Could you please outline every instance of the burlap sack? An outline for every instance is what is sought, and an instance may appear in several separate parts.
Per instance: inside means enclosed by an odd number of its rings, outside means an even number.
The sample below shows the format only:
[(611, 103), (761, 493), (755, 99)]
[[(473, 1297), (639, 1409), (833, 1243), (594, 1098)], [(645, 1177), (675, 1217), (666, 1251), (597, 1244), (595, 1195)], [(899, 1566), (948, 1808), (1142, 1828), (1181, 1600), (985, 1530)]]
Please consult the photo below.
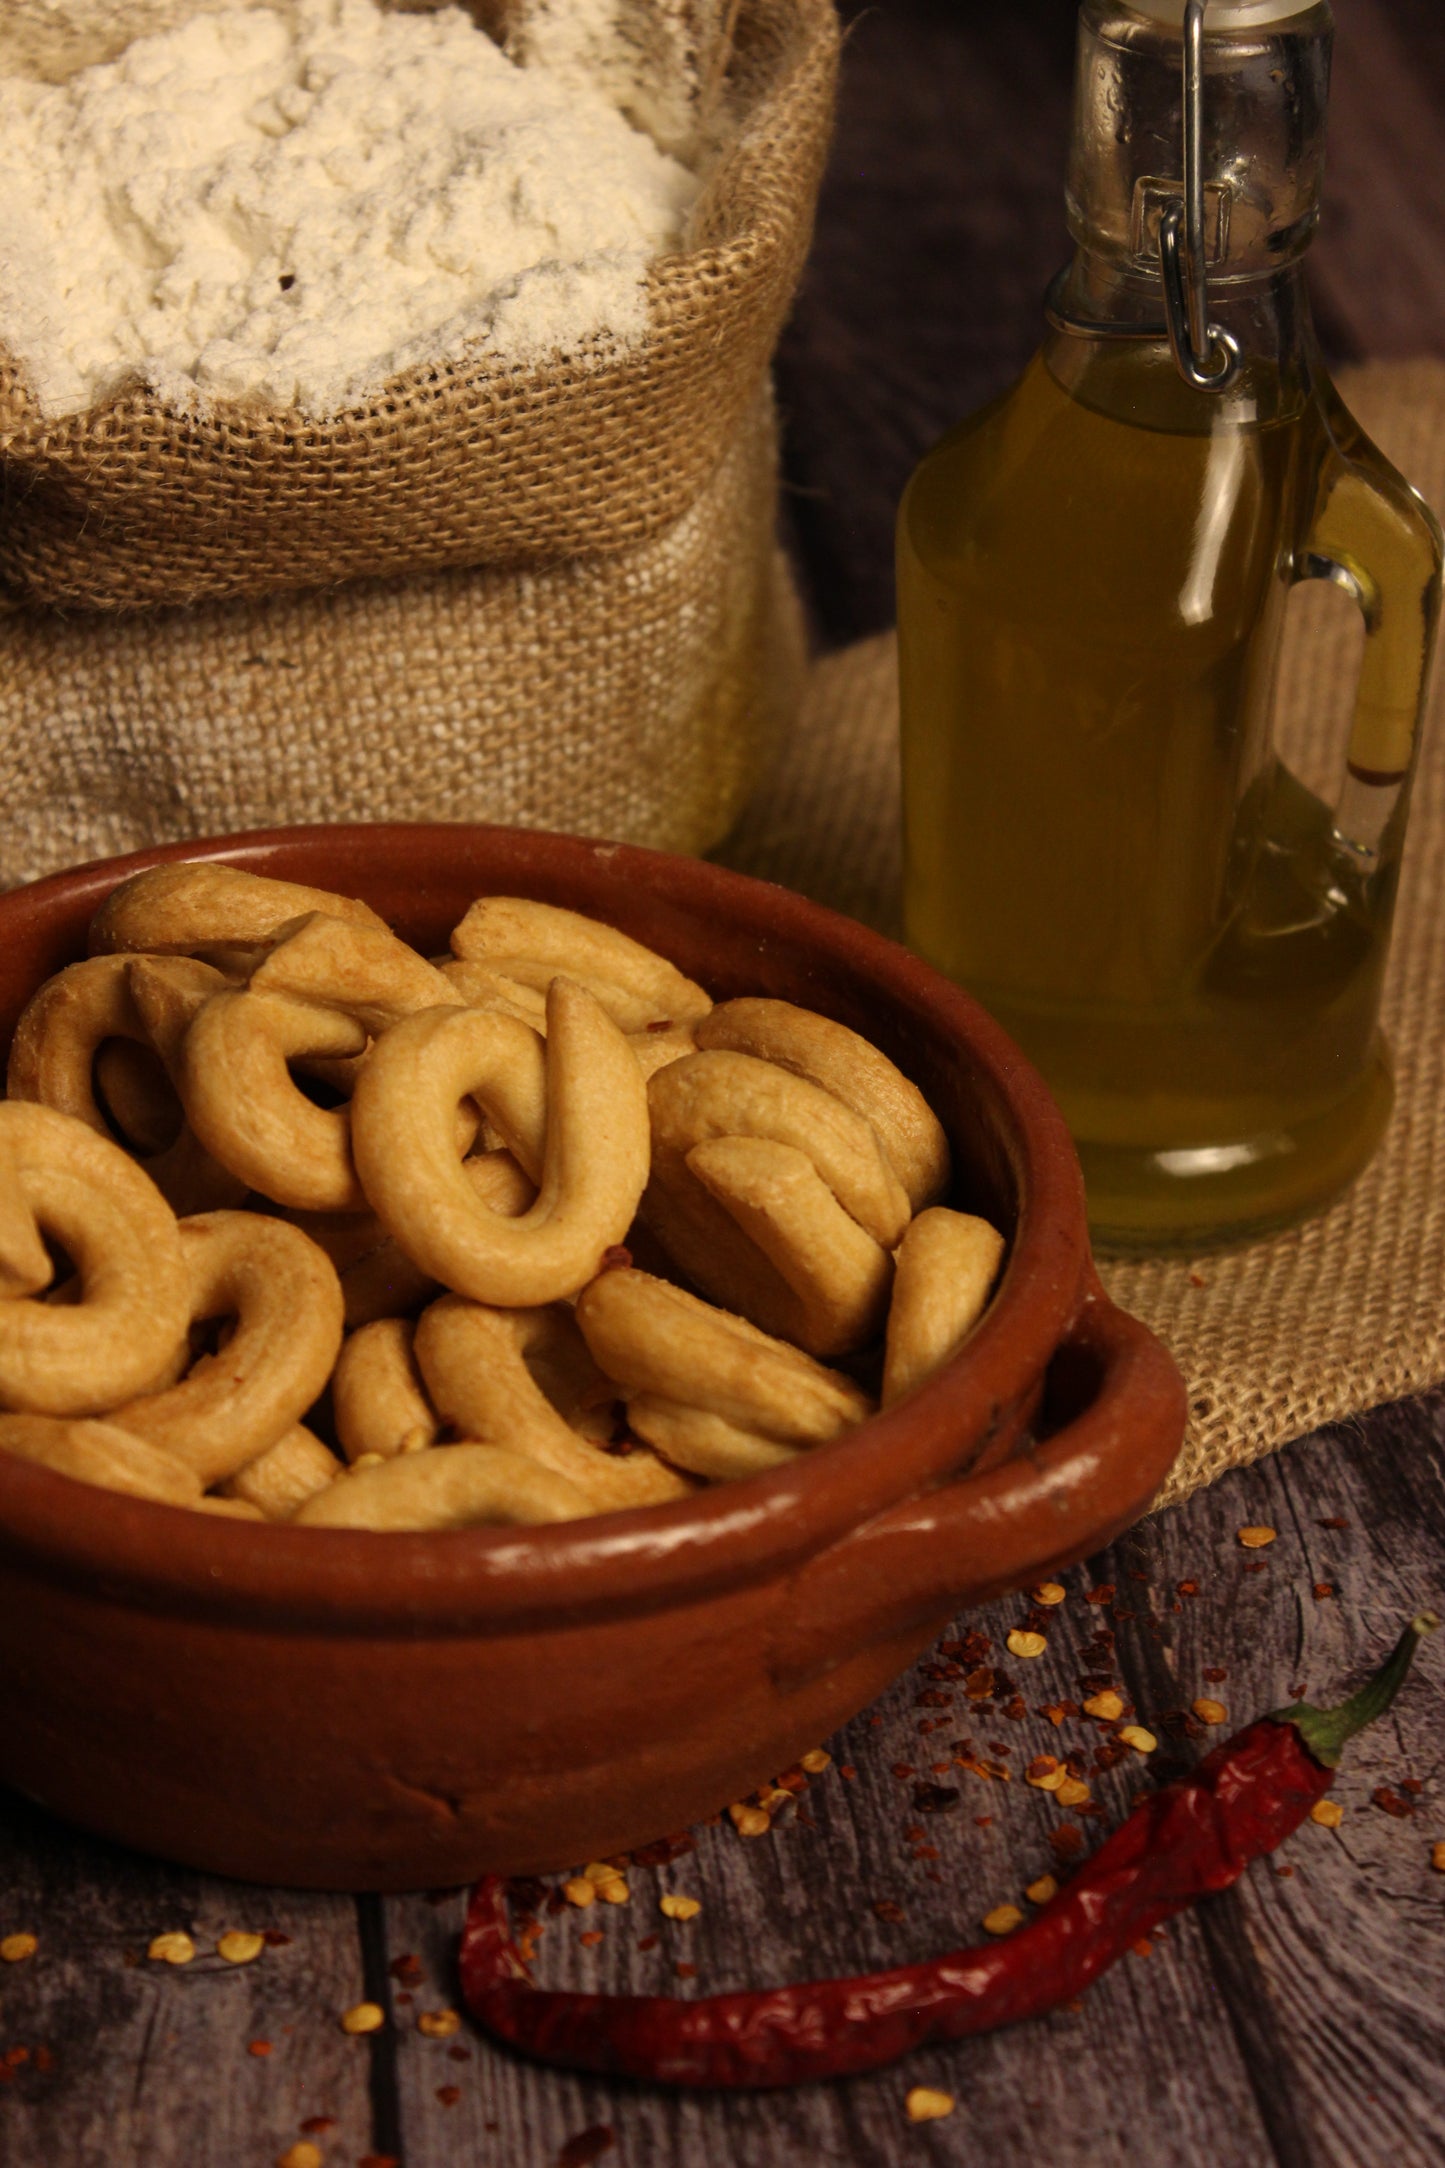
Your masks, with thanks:
[[(540, 564), (632, 547), (659, 533), (694, 504), (753, 408), (807, 248), (826, 148), (836, 67), (837, 25), (832, 0), (746, 0), (736, 12), (714, 0), (688, 0), (699, 19), (712, 14), (727, 37), (728, 70), (698, 129), (717, 143), (684, 252), (660, 261), (648, 277), (649, 332), (640, 346), (618, 350), (604, 343), (543, 369), (505, 369), (481, 357), (397, 376), (369, 404), (323, 420), (234, 403), (179, 417), (136, 388), (76, 417), (45, 423), (13, 364), (0, 355), (0, 453), (6, 480), (0, 531), (0, 586), (28, 601), (107, 608), (240, 596), (454, 566)], [(76, 35), (60, 54), (30, 0), (0, 0), (0, 64), (54, 71), (65, 49), (86, 57), (97, 48)], [(148, 28), (195, 11), (196, 0), (142, 0), (136, 20)], [(69, 0), (59, 15), (82, 25), (136, 9)], [(523, 0), (476, 0), (473, 13), (502, 29)], [(680, 0), (653, 0), (653, 13), (677, 18)]]
[[(621, 0), (634, 22), (659, 31), (657, 70), (703, 50), (702, 25), (728, 31), (729, 68), (690, 67), (698, 131), (718, 144), (688, 253), (661, 262), (650, 276), (650, 331), (641, 347), (523, 373), (461, 363), (395, 380), (370, 406), (321, 422), (236, 405), (182, 418), (135, 389), (94, 411), (47, 427), (0, 356), (0, 886), (143, 844), (255, 826), (353, 818), (470, 818), (589, 831), (689, 852), (706, 849), (729, 829), (800, 694), (806, 653), (797, 601), (773, 537), (777, 466), (767, 362), (807, 246), (828, 128), (838, 35), (831, 0), (747, 0), (735, 16), (727, 0)], [(0, 67), (59, 74), (209, 0), (57, 0), (39, 19), (26, 0), (0, 0)], [(475, 1), (496, 24), (528, 0)]]

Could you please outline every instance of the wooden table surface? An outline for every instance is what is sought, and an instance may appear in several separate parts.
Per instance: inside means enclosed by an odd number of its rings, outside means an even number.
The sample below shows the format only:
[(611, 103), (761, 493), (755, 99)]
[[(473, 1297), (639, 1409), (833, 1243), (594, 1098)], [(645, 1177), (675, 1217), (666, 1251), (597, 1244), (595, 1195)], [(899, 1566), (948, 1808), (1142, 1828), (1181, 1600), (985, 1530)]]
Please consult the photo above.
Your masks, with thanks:
[[(543, 2073), (493, 2050), (473, 2031), (428, 2038), (418, 2016), (453, 2004), (461, 1893), (354, 1899), (249, 1889), (157, 1864), (80, 1836), (12, 1796), (0, 1795), (0, 1934), (33, 1931), (35, 1955), (0, 1967), (0, 2163), (19, 2168), (266, 2168), (305, 2134), (330, 2164), (405, 2162), (407, 2168), (786, 2168), (803, 2163), (1115, 2163), (1383, 2167), (1445, 2158), (1445, 1881), (1429, 1860), (1445, 1829), (1441, 1688), (1445, 1650), (1434, 1643), (1393, 1716), (1354, 1748), (1337, 1784), (1340, 1827), (1306, 1826), (1278, 1857), (1164, 1931), (1059, 2016), (848, 2083), (750, 2099), (686, 2098)], [(1113, 1825), (1136, 1791), (1188, 1766), (1203, 1748), (1188, 1706), (1201, 1693), (1226, 1704), (1230, 1726), (1308, 1692), (1329, 1701), (1354, 1684), (1421, 1603), (1445, 1610), (1445, 1397), (1432, 1395), (1310, 1438), (1142, 1526), (1073, 1574), (1038, 1662), (1000, 1656), (1022, 1598), (958, 1622), (990, 1641), (997, 1693), (975, 1702), (949, 1659), (927, 1658), (839, 1736), (795, 1815), (754, 1841), (713, 1825), (668, 1867), (633, 1869), (629, 1903), (581, 1911), (542, 1904), (542, 1979), (690, 1992), (900, 1962), (978, 1939), (982, 1914)], [(891, 507), (910, 466), (937, 430), (1008, 381), (1036, 340), (1038, 294), (1062, 252), (1059, 196), (1072, 43), (1073, 0), (1013, 0), (1006, 10), (948, 0), (887, 0), (855, 13), (838, 143), (812, 269), (781, 359), (793, 537), (820, 637), (837, 643), (888, 622)], [(1445, 17), (1435, 0), (1341, 0), (1329, 219), (1316, 253), (1322, 330), (1337, 360), (1445, 349)], [(1158, 1753), (1096, 1768), (1097, 1727), (1043, 1714), (1107, 1674), (1161, 1739)], [(1069, 1814), (1017, 1777), (1037, 1752), (1082, 1751), (1099, 1813)], [(918, 2083), (955, 2095), (951, 2116), (913, 2125), (903, 2098)], [(146, 1958), (153, 1935), (184, 1928), (201, 1954), (179, 1969)], [(339, 2013), (364, 1997), (383, 2004), (389, 2022), (369, 2039), (346, 2036)], [(266, 1930), (264, 1954), (239, 1967), (213, 1953), (233, 1927)], [(683, 1925), (657, 1909), (665, 1889), (698, 1894), (703, 1912)], [(1254, 1523), (1279, 1531), (1269, 1549), (1245, 1552), (1236, 1531)], [(960, 1739), (1011, 1781), (959, 1767)]]

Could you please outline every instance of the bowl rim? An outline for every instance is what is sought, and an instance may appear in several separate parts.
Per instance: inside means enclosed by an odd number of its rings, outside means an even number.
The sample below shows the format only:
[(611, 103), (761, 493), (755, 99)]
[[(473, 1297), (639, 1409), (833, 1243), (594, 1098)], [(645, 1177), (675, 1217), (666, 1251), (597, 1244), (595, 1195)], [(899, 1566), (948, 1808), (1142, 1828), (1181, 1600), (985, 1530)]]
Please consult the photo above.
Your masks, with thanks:
[(425, 840), (432, 865), (477, 852), (501, 863), (480, 875), (476, 893), (499, 893), (507, 865), (551, 888), (667, 890), (685, 911), (728, 909), (760, 942), (807, 948), (967, 1052), (977, 1088), (1004, 1121), (1020, 1199), (1004, 1276), (983, 1319), (961, 1352), (905, 1400), (795, 1463), (666, 1504), (534, 1528), (395, 1533), (261, 1526), (113, 1493), (0, 1453), (0, 1560), (169, 1610), (326, 1631), (509, 1632), (574, 1623), (600, 1611), (620, 1617), (692, 1601), (794, 1569), (898, 1503), (969, 1476), (958, 1472), (960, 1452), (1006, 1417), (1033, 1388), (1084, 1299), (1091, 1271), (1082, 1179), (1068, 1130), (1042, 1079), (994, 1019), (966, 992), (894, 941), (785, 887), (699, 859), (582, 836), (464, 823), (353, 823), (260, 830), (173, 843), (73, 867), (0, 896), (0, 942), (14, 919), (67, 923), (133, 873), (182, 859), (211, 859), (324, 887), (338, 879), (304, 863), (322, 849), (380, 862)]

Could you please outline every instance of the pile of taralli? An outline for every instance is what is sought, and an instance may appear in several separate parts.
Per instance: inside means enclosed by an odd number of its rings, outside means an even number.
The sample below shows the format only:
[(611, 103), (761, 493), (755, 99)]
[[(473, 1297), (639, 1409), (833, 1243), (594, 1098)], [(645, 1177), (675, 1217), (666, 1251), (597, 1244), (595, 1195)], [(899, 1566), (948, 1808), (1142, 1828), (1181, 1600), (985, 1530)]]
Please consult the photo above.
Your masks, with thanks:
[(435, 963), (408, 947), (363, 903), (213, 863), (177, 863), (138, 874), (111, 893), (92, 923), (89, 955), (43, 984), (18, 1023), (0, 1128), (0, 1449), (108, 1489), (227, 1516), (347, 1529), (418, 1530), (560, 1521), (683, 1498), (700, 1484), (776, 1467), (858, 1425), (876, 1406), (897, 1399), (943, 1362), (979, 1318), (998, 1270), (1004, 1242), (986, 1222), (938, 1206), (951, 1176), (945, 1134), (915, 1087), (871, 1044), (840, 1024), (776, 999), (712, 1000), (668, 962), (607, 925), (555, 907), (502, 896), (475, 902)]

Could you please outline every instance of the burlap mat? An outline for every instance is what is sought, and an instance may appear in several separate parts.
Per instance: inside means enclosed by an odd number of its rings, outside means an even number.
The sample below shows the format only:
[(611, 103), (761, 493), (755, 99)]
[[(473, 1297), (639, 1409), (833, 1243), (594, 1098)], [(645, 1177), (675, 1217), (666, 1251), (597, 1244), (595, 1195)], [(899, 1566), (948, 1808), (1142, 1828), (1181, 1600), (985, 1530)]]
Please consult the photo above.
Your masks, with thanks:
[[(1382, 1149), (1340, 1204), (1307, 1226), (1246, 1247), (1202, 1257), (1107, 1261), (1101, 1271), (1112, 1296), (1155, 1328), (1179, 1361), (1189, 1385), (1191, 1417), (1183, 1451), (1156, 1503), (1173, 1504), (1225, 1472), (1317, 1428), (1445, 1378), (1445, 705), (1439, 675), (1414, 800), (1384, 1011), (1396, 1065), (1397, 1103)], [(730, 865), (783, 882), (889, 932), (897, 932), (899, 886), (897, 716), (894, 639), (888, 633), (820, 662), (783, 771), (721, 855)], [(1350, 604), (1319, 585), (1296, 594), (1281, 675), (1278, 736), (1293, 765), (1314, 787), (1329, 791), (1339, 772), (1361, 631)], [(1341, 388), (1367, 430), (1437, 509), (1445, 505), (1445, 362), (1373, 365), (1344, 377)]]

